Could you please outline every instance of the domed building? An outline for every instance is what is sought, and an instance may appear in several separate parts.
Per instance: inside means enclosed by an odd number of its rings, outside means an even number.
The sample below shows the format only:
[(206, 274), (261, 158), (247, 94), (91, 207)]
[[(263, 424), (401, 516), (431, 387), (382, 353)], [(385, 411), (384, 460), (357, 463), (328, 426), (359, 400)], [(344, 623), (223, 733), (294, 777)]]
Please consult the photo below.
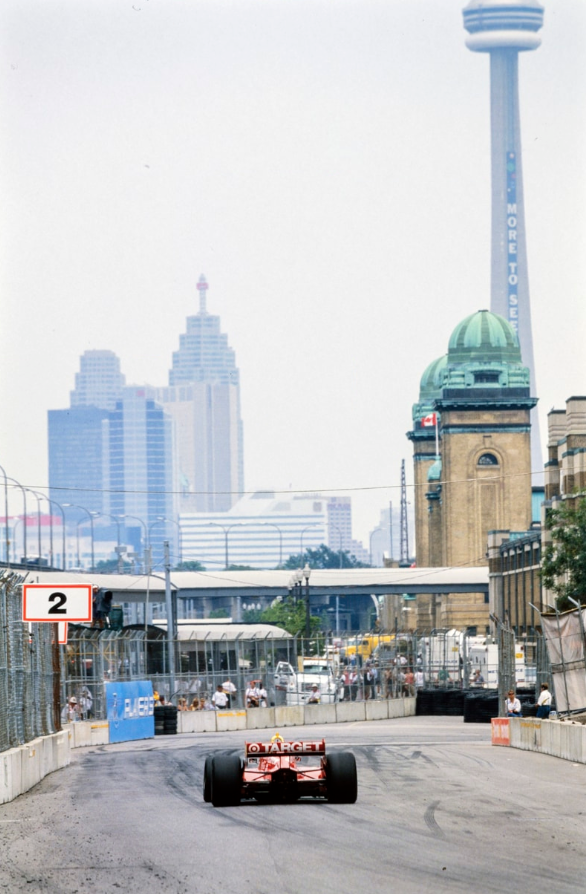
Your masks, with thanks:
[[(413, 406), (413, 429), (407, 434), (414, 448), (415, 512), (417, 564), (426, 567), (476, 565), (486, 564), (488, 531), (503, 529), (510, 531), (527, 531), (532, 519), (530, 412), (538, 401), (530, 395), (530, 371), (522, 362), (518, 338), (512, 326), (503, 318), (486, 310), (481, 310), (460, 322), (450, 337), (447, 354), (430, 364), (421, 377), (419, 400)], [(418, 599), (418, 626), (467, 628), (474, 625), (483, 631), (488, 621), (488, 607), (481, 593), (475, 596), (454, 594), (448, 597), (430, 597), (426, 605)]]

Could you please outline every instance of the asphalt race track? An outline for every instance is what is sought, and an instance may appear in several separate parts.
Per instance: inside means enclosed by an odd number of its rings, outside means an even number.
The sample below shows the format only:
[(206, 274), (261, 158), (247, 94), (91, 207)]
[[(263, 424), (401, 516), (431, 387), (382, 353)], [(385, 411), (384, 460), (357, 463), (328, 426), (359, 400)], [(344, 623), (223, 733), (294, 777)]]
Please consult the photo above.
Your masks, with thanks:
[(113, 892), (178, 894), (354, 894), (445, 892), (519, 892), (564, 894), (586, 890), (586, 767), (546, 756), (490, 746), (490, 726), (463, 723), (461, 718), (416, 717), (399, 720), (282, 730), (286, 739), (326, 739), (329, 748), (353, 750), (358, 763), (359, 795), (355, 806), (308, 801), (286, 806), (246, 802), (236, 808), (216, 809), (202, 800), (202, 772), (206, 754), (217, 751), (241, 753), (245, 739), (268, 741), (273, 731), (175, 736), (74, 751), (72, 766), (51, 775), (29, 793), (0, 808), (0, 891), (66, 894)]

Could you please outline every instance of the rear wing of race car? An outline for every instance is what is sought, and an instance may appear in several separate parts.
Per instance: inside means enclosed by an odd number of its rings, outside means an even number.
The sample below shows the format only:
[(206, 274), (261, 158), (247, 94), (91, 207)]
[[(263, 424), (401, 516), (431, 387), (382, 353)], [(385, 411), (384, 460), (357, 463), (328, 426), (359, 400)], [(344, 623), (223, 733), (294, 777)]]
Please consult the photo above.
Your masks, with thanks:
[(246, 757), (264, 755), (325, 755), (326, 751), (325, 740), (320, 741), (306, 742), (298, 741), (288, 742), (277, 740), (266, 743), (253, 743), (247, 742), (245, 745), (245, 751)]

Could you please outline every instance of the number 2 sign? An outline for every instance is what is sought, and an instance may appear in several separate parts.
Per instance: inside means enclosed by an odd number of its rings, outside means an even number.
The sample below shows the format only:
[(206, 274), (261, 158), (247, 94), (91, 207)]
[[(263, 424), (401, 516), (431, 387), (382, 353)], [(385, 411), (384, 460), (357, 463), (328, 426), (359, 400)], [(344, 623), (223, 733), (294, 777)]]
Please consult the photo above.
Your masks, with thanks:
[(48, 585), (44, 584), (23, 584), (23, 621), (32, 622), (92, 622), (92, 584), (86, 584)]

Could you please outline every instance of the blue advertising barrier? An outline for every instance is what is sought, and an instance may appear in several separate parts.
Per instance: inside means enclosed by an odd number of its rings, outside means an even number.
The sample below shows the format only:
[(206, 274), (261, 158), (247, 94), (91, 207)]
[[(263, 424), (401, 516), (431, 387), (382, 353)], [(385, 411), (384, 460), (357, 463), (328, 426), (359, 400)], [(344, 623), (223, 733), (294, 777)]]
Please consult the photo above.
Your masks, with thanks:
[(110, 743), (141, 739), (154, 737), (154, 701), (151, 681), (131, 681), (133, 682), (106, 683), (107, 718), (109, 723), (109, 739)]

